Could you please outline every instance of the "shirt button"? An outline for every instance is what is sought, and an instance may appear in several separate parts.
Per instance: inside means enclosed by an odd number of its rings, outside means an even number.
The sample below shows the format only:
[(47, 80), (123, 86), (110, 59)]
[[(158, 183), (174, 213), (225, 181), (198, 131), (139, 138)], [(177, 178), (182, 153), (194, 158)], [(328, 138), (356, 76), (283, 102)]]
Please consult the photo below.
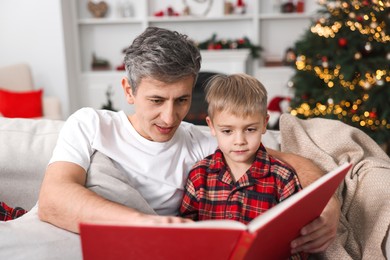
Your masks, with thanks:
[(228, 218), (232, 219), (233, 218), (233, 214), (232, 213), (228, 213)]

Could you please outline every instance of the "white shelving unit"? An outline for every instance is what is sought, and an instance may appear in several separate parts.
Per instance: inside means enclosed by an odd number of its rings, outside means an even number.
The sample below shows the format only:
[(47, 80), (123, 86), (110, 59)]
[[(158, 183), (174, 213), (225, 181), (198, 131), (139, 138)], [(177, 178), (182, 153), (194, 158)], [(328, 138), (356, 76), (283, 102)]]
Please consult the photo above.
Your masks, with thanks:
[[(112, 98), (115, 108), (131, 112), (132, 108), (125, 103), (120, 85), (121, 78), (125, 72), (115, 70), (117, 66), (121, 65), (123, 57), (122, 50), (128, 46), (136, 36), (149, 26), (156, 26), (178, 31), (187, 35), (192, 39), (199, 42), (207, 40), (216, 32), (218, 39), (236, 39), (244, 37), (248, 37), (253, 44), (260, 45), (264, 48), (261, 60), (251, 61), (248, 51), (246, 59), (241, 50), (228, 54), (220, 52), (226, 64), (226, 57), (230, 57), (231, 62), (237, 64), (226, 66), (218, 62), (218, 51), (202, 51), (204, 63), (202, 68), (213, 71), (212, 61), (217, 65), (218, 71), (227, 73), (240, 72), (246, 72), (255, 76), (262, 80), (265, 71), (271, 75), (275, 75), (275, 80), (283, 80), (289, 75), (288, 68), (281, 67), (263, 68), (262, 66), (264, 59), (282, 59), (285, 50), (293, 44), (308, 27), (312, 16), (317, 7), (316, 1), (306, 0), (305, 13), (282, 14), (273, 10), (273, 1), (256, 1), (250, 0), (244, 1), (247, 5), (246, 13), (242, 15), (224, 15), (224, 0), (214, 0), (209, 13), (205, 16), (197, 15), (191, 16), (157, 17), (153, 14), (170, 6), (177, 12), (181, 12), (186, 1), (195, 14), (201, 14), (205, 7), (193, 0), (184, 1), (180, 0), (159, 1), (153, 0), (108, 0), (104, 1), (109, 5), (109, 11), (104, 18), (93, 18), (87, 8), (88, 0), (71, 0), (70, 4), (72, 12), (71, 17), (73, 28), (72, 35), (73, 55), (78, 64), (72, 71), (78, 83), (73, 92), (77, 99), (78, 107), (83, 106), (101, 107), (106, 101), (105, 93), (108, 86), (112, 86), (114, 93)], [(107, 59), (111, 65), (111, 71), (92, 71), (91, 66), (93, 53), (99, 58)], [(118, 10), (119, 6), (124, 1), (130, 2), (133, 9), (133, 17), (121, 17)], [(274, 95), (287, 93), (285, 89), (272, 89), (270, 99)], [(273, 82), (272, 87), (285, 88), (286, 81), (279, 84)], [(235, 61), (233, 57), (238, 57)]]

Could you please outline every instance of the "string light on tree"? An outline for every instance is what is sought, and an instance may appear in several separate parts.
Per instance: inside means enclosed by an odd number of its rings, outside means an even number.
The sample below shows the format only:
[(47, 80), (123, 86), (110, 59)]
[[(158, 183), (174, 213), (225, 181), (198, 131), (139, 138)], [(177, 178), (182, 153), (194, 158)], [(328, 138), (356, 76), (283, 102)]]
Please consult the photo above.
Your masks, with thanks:
[(317, 19), (306, 33), (294, 46), (296, 51), (295, 74), (290, 81), (295, 95), (291, 102), (290, 113), (303, 118), (314, 117), (318, 116), (328, 118), (339, 119), (346, 123), (360, 128), (368, 134), (379, 143), (388, 142), (390, 138), (390, 107), (387, 103), (390, 99), (390, 32), (390, 1), (376, 0), (319, 0), (319, 4), (323, 6), (319, 13)]

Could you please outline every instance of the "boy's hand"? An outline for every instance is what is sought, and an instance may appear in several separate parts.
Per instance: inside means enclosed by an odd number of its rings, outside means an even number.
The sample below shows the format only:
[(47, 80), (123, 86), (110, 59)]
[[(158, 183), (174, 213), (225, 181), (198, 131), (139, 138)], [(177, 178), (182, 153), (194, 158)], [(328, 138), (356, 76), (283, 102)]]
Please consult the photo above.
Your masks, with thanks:
[(301, 229), (301, 236), (291, 242), (292, 253), (295, 253), (303, 251), (309, 253), (317, 253), (325, 251), (333, 241), (336, 237), (340, 214), (340, 203), (337, 198), (333, 196), (328, 203), (322, 213), (321, 216), (316, 219)]

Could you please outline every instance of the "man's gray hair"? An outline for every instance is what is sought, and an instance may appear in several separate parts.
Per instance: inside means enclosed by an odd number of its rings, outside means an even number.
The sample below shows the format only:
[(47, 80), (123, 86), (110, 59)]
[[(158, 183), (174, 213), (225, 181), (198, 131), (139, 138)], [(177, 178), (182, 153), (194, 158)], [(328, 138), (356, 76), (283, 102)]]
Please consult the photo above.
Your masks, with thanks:
[(167, 83), (175, 82), (185, 77), (193, 76), (195, 84), (201, 65), (201, 56), (199, 50), (191, 40), (189, 40), (187, 35), (161, 28), (153, 27), (148, 27), (145, 31), (136, 38), (130, 46), (126, 49), (124, 61), (128, 79), (134, 93), (136, 93), (138, 85), (143, 78), (150, 78)]

